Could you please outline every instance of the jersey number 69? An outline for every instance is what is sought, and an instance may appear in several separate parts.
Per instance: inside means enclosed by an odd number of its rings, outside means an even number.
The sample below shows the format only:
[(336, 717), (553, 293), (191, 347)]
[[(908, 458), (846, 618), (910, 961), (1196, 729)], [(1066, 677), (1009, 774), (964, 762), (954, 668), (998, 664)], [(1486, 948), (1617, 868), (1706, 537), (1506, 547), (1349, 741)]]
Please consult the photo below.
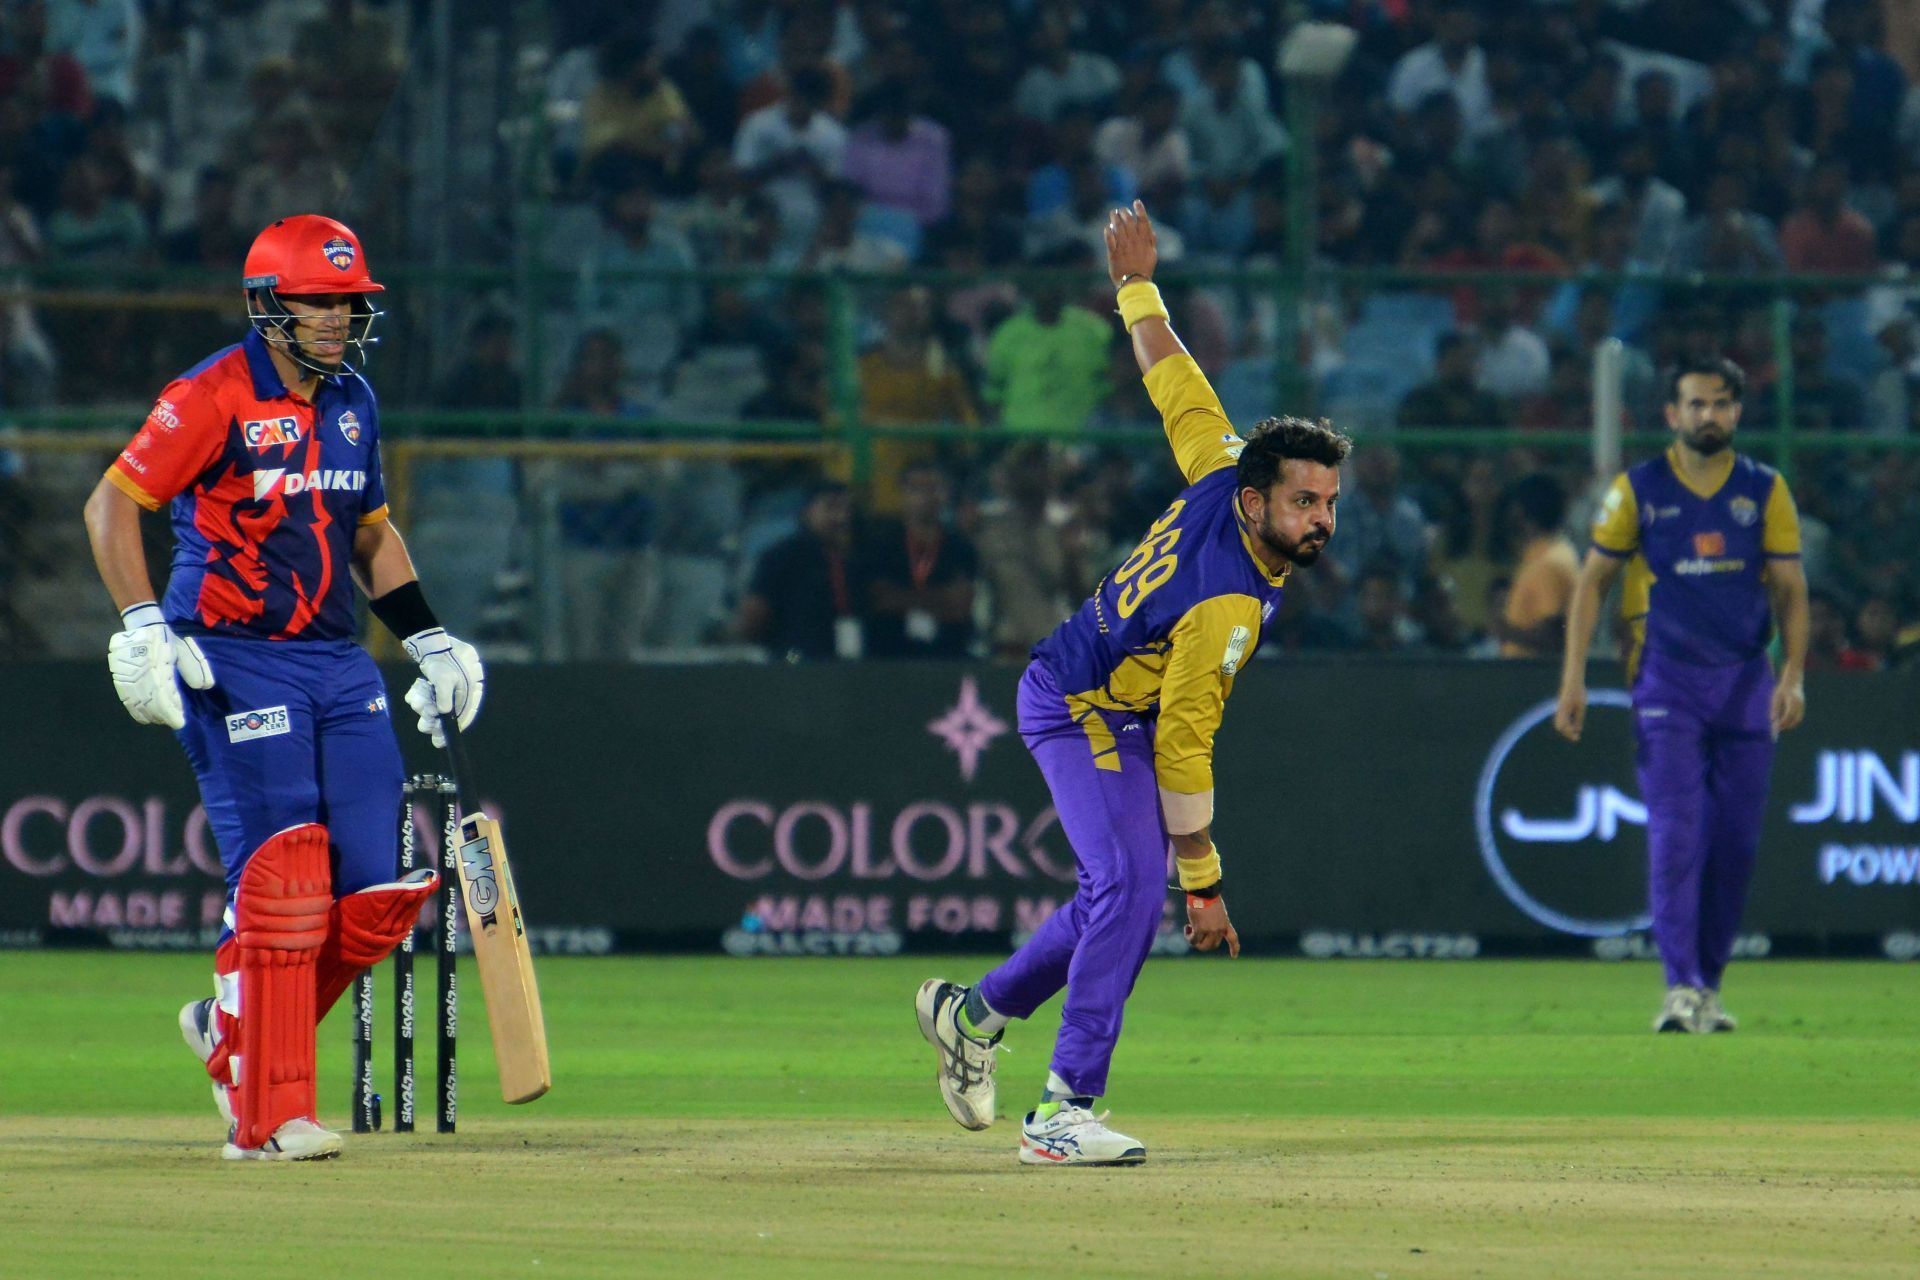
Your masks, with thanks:
[(1115, 607), (1120, 617), (1129, 618), (1135, 613), (1146, 596), (1170, 579), (1177, 570), (1179, 560), (1171, 552), (1180, 539), (1181, 529), (1172, 526), (1185, 506), (1185, 498), (1176, 501), (1150, 528), (1147, 536), (1115, 571), (1112, 577), (1115, 585), (1123, 588), (1116, 597)]

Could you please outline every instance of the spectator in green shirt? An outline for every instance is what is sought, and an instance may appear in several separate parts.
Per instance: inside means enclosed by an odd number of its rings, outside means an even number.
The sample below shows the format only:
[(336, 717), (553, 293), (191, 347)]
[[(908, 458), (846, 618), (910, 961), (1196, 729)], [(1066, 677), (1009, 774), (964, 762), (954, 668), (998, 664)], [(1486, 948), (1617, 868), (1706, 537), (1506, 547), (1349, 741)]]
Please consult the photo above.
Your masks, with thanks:
[[(990, 336), (986, 361), (984, 399), (998, 408), (1002, 424), (1014, 429), (1039, 430), (1054, 427), (1080, 430), (1107, 393), (1108, 322), (1085, 308), (1068, 304), (1069, 286), (1051, 280), (1030, 290), (1031, 303), (1001, 323)], [(1046, 255), (1042, 266), (1088, 266), (1087, 252), (1078, 245)]]

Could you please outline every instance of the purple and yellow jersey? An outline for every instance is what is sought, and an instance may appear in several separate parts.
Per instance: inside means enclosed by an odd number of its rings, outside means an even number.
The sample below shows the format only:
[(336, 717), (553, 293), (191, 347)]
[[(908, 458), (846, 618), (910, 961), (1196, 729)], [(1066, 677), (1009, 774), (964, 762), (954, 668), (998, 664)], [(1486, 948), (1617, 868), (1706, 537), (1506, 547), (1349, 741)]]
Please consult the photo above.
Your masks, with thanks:
[(274, 639), (351, 640), (355, 631), (350, 564), (356, 529), (388, 518), (378, 450), (377, 410), (371, 388), (359, 374), (322, 378), (314, 403), (289, 392), (273, 365), (263, 338), (251, 332), (243, 342), (213, 355), (166, 387), (141, 429), (106, 473), (111, 482), (148, 511), (170, 502), (175, 545), (163, 612), (170, 625), (185, 633)]
[(1698, 665), (1739, 665), (1764, 652), (1772, 632), (1771, 603), (1761, 574), (1767, 559), (1799, 559), (1801, 548), (1796, 509), (1785, 482), (1775, 470), (1742, 455), (1728, 453), (1728, 469), (1719, 484), (1702, 493), (1682, 480), (1669, 452), (1616, 476), (1595, 522), (1592, 546), (1601, 554), (1629, 560), (1623, 587), (1623, 612), (1635, 636), (1628, 669), (1636, 670), (1642, 649)]
[(1272, 574), (1257, 559), (1238, 509), (1235, 465), (1242, 443), (1197, 364), (1184, 354), (1157, 362), (1144, 378), (1189, 486), (1153, 524), (1138, 547), (1103, 580), (1087, 602), (1032, 651), (1066, 693), (1067, 711), (1085, 728), (1100, 768), (1121, 769), (1111, 727), (1098, 711), (1157, 716), (1155, 769), (1169, 831), (1187, 834), (1211, 823), (1213, 741), (1235, 674), (1256, 651), (1262, 627), (1279, 601), (1286, 573)]

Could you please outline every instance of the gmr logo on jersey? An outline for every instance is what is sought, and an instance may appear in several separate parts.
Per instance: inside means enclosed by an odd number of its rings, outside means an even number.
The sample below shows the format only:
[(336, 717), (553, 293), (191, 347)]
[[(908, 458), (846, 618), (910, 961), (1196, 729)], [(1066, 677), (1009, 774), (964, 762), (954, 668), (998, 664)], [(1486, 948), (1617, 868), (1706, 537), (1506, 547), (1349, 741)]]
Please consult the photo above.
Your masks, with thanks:
[(274, 496), (293, 496), (310, 490), (358, 492), (365, 488), (366, 472), (362, 470), (345, 470), (325, 469), (303, 473), (285, 471), (281, 469), (264, 469), (253, 472), (253, 486), (255, 501), (263, 501)]
[(254, 739), (283, 735), (290, 732), (290, 718), (285, 705), (231, 714), (226, 717), (226, 725), (230, 742), (238, 743)]
[(247, 421), (242, 424), (243, 435), (250, 448), (261, 449), (295, 444), (302, 438), (303, 430), (297, 418), (291, 417), (281, 417), (276, 419)]
[(1627, 747), (1631, 701), (1625, 690), (1592, 690), (1585, 733), (1577, 751), (1552, 734), (1553, 699), (1536, 704), (1512, 723), (1490, 751), (1476, 793), (1474, 815), (1483, 859), (1492, 877), (1513, 904), (1534, 920), (1562, 932), (1591, 937), (1619, 935), (1646, 928), (1646, 806), (1636, 797)]

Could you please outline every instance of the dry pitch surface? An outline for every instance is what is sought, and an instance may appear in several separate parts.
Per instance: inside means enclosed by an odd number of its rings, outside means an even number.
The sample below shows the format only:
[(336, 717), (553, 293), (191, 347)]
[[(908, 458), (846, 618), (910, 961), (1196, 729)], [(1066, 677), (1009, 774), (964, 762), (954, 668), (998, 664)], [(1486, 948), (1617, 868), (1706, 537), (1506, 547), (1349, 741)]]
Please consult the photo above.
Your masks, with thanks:
[[(1154, 962), (1145, 974), (1114, 1075), (1113, 1120), (1153, 1148), (1141, 1169), (1024, 1169), (1014, 1164), (1011, 1123), (970, 1135), (945, 1120), (908, 1004), (924, 961), (549, 960), (543, 968), (558, 1081), (554, 1096), (522, 1109), (497, 1104), (478, 998), (464, 1007), (462, 1133), (351, 1137), (345, 1159), (311, 1166), (226, 1166), (216, 1159), (218, 1123), (171, 1022), (178, 1003), (204, 982), (197, 958), (9, 954), (0, 1013), (0, 1276), (201, 1276), (222, 1273), (239, 1223), (275, 1224), (268, 1256), (300, 1259), (294, 1274), (453, 1276), (1256, 1275), (1334, 1277), (1920, 1277), (1920, 969), (1880, 964), (1752, 964), (1728, 988), (1744, 1029), (1730, 1038), (1655, 1037), (1643, 1030), (1658, 979), (1647, 965)], [(1015, 1028), (1000, 1071), (1004, 1112), (1024, 1107), (1045, 1066), (1051, 1023)], [(339, 1121), (346, 1087), (346, 1026), (337, 1016), (323, 1031), (323, 1116)]]

